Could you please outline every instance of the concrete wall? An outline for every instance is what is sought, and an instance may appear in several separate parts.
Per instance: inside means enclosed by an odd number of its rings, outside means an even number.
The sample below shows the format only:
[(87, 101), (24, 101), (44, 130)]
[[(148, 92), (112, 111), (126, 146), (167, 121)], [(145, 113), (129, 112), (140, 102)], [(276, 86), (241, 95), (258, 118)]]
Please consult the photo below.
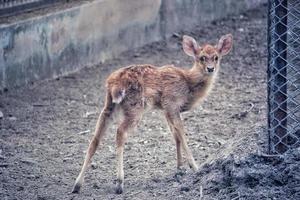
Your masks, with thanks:
[(117, 56), (123, 51), (141, 46), (154, 41), (160, 40), (179, 30), (188, 29), (205, 22), (224, 17), (229, 14), (240, 12), (256, 6), (267, 0), (169, 0), (95, 0), (79, 6), (70, 8), (62, 11), (51, 12), (42, 16), (36, 16), (9, 24), (4, 24), (0, 25), (0, 90), (22, 85), (38, 80), (52, 78), (72, 72), (83, 67), (99, 63)]

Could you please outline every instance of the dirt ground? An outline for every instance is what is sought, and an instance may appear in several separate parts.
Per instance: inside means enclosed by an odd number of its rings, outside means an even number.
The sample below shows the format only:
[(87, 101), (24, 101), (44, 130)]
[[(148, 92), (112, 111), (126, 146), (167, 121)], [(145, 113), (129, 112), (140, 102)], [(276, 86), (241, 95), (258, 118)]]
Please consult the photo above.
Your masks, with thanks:
[[(191, 31), (177, 33), (167, 40), (158, 42), (124, 53), (118, 58), (55, 80), (39, 82), (22, 88), (10, 90), (0, 95), (0, 108), (4, 116), (0, 121), (0, 199), (37, 199), (41, 200), (60, 199), (215, 199), (298, 199), (299, 193), (300, 175), (288, 173), (278, 174), (273, 171), (291, 168), (299, 172), (300, 149), (290, 153), (291, 157), (267, 157), (259, 152), (265, 152), (266, 138), (266, 68), (267, 64), (266, 33), (267, 22), (266, 17), (266, 5), (258, 9), (199, 27)], [(125, 150), (125, 193), (117, 196), (114, 191), (116, 175), (115, 144), (116, 124), (109, 129), (104, 141), (94, 157), (92, 164), (85, 177), (85, 182), (80, 194), (69, 194), (81, 167), (86, 149), (91, 138), (99, 111), (102, 107), (105, 93), (104, 82), (108, 74), (120, 67), (135, 63), (147, 63), (159, 66), (169, 64), (190, 67), (193, 61), (183, 53), (181, 46), (181, 35), (186, 34), (199, 38), (199, 43), (208, 42), (215, 43), (220, 36), (231, 32), (234, 37), (234, 49), (223, 61), (218, 80), (210, 96), (194, 110), (183, 114), (189, 145), (200, 168), (196, 174), (186, 167), (186, 173), (176, 175), (176, 155), (174, 142), (163, 118), (158, 111), (152, 111), (146, 114), (135, 132), (130, 135)]]

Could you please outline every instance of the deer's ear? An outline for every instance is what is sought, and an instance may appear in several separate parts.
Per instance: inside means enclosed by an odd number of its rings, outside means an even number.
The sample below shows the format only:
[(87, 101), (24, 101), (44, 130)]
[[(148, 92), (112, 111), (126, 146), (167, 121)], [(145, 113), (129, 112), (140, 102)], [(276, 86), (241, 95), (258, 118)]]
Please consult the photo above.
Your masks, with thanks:
[(231, 34), (227, 34), (227, 35), (222, 36), (219, 41), (217, 45), (217, 48), (219, 52), (222, 56), (225, 55), (227, 55), (230, 51), (232, 47), (233, 41), (233, 36)]
[(199, 46), (195, 39), (189, 36), (185, 35), (183, 37), (183, 41), (182, 43), (184, 52), (188, 55), (192, 57), (195, 57), (199, 48)]

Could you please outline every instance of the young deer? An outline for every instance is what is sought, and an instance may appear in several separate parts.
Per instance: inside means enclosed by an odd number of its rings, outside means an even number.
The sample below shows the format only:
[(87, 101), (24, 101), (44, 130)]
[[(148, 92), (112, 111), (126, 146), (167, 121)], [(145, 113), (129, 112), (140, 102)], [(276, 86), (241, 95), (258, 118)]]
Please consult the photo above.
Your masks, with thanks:
[(194, 170), (198, 169), (193, 156), (187, 144), (184, 131), (184, 126), (179, 113), (190, 110), (196, 103), (202, 100), (206, 97), (216, 78), (219, 69), (221, 58), (230, 52), (233, 42), (231, 33), (221, 37), (217, 45), (213, 46), (208, 44), (201, 46), (190, 36), (183, 36), (183, 49), (186, 54), (194, 58), (194, 64), (192, 68), (188, 69), (177, 68), (172, 65), (165, 66), (158, 68), (151, 65), (132, 65), (118, 70), (112, 73), (108, 78), (106, 84), (107, 89), (105, 105), (98, 119), (96, 126), (95, 133), (89, 145), (81, 171), (75, 182), (72, 192), (77, 193), (79, 192), (83, 182), (85, 172), (91, 159), (94, 154), (99, 143), (103, 137), (109, 123), (112, 119), (113, 112), (120, 112), (123, 118), (118, 127), (116, 135), (117, 153), (117, 182), (116, 193), (122, 193), (124, 184), (123, 157), (124, 147), (127, 137), (128, 132), (138, 124), (143, 112), (147, 108), (152, 108), (161, 109), (165, 116), (176, 143), (177, 153), (177, 168), (179, 169), (183, 165), (182, 154), (182, 149), (185, 154), (189, 165)]

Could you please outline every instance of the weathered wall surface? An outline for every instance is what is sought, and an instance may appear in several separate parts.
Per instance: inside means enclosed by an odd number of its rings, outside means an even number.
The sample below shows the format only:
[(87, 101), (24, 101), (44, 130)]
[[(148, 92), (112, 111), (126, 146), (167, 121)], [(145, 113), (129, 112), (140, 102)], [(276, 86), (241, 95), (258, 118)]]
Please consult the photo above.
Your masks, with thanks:
[(220, 18), (233, 13), (237, 13), (256, 6), (267, 0), (217, 0), (213, 1), (209, 0), (117, 0), (96, 0), (66, 10), (47, 14), (43, 16), (38, 16), (13, 23), (0, 25), (0, 90), (25, 84), (38, 80), (52, 78), (72, 72), (86, 66), (96, 64), (117, 56), (123, 51), (141, 46), (151, 42), (165, 38), (175, 31), (185, 29), (189, 29), (204, 22)]

